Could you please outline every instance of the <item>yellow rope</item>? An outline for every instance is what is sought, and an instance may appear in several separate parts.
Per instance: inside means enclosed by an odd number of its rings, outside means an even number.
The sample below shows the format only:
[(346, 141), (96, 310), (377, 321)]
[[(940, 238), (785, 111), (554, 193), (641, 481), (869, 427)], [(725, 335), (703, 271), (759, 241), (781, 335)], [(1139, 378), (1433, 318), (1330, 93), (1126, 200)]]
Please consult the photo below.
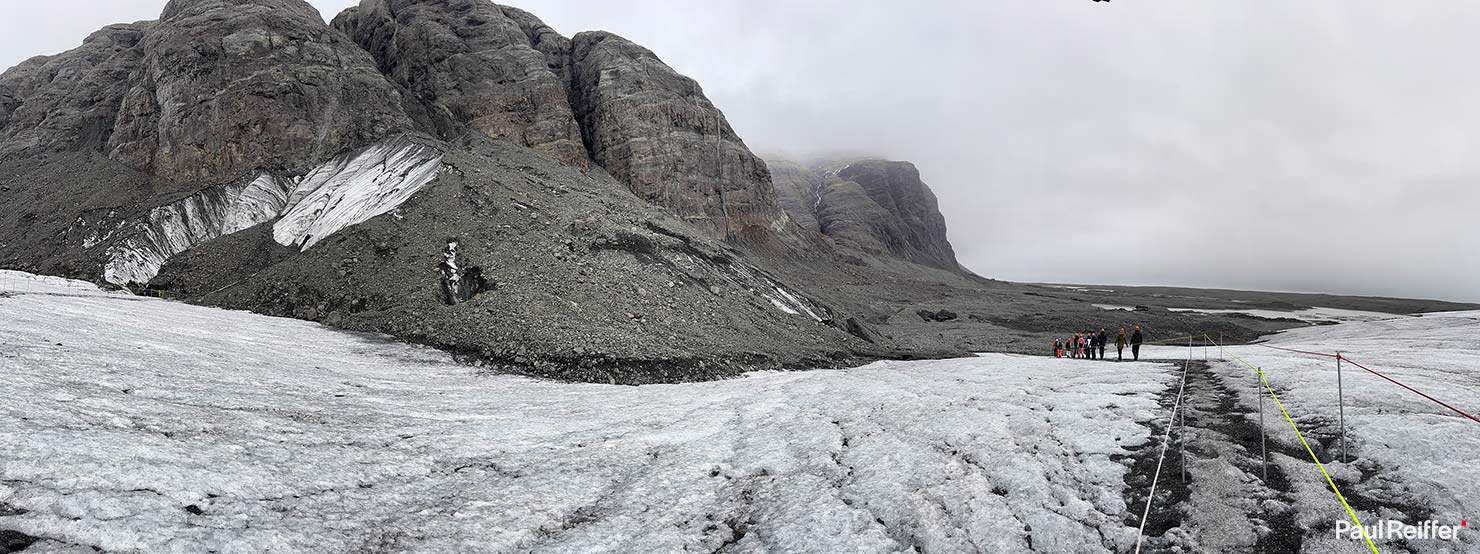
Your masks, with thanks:
[[(1352, 520), (1357, 526), (1373, 554), (1379, 554), (1378, 550), (1355, 513), (1338, 488), (1322, 463), (1316, 455), (1286, 410), (1261, 369), (1230, 352), (1226, 352), (1226, 347), (1224, 347), (1226, 353), (1241, 363), (1255, 370), (1261, 382), (1266, 389), (1310, 456), (1317, 465), (1329, 485)], [(1210, 337), (1204, 336), (1209, 342), (1213, 342)]]

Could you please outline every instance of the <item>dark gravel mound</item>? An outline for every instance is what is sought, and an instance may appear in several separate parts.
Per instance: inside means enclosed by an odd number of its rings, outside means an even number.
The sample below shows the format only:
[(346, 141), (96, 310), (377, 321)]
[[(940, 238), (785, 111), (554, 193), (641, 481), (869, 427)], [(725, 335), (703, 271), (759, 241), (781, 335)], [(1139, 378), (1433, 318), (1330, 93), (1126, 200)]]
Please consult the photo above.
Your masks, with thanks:
[[(211, 241), (170, 261), (153, 284), (173, 295), (208, 304), (320, 321), (347, 329), (380, 332), (458, 352), (498, 370), (585, 381), (637, 383), (716, 378), (760, 368), (835, 367), (877, 357), (899, 357), (908, 353), (849, 334), (865, 325), (775, 276), (731, 246), (709, 240), (662, 209), (643, 203), (618, 182), (598, 172), (584, 173), (519, 146), (475, 134), (448, 154), (443, 174), (397, 210), (344, 230), (302, 253), (284, 253), (264, 229), (254, 229)], [(449, 241), (457, 242), (461, 266), (478, 266), (493, 288), (455, 306), (444, 302), (436, 268)], [(250, 257), (265, 267), (243, 267), (241, 259)]]

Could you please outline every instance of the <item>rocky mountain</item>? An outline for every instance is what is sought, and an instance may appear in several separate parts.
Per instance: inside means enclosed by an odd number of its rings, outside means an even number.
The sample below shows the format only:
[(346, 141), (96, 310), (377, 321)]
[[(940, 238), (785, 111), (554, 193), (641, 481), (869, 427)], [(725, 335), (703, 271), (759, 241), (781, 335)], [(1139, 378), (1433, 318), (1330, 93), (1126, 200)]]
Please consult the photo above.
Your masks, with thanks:
[(334, 18), (334, 25), (375, 57), (381, 70), (418, 102), (430, 128), (447, 138), (469, 128), (545, 152), (556, 159), (580, 166), (589, 161), (599, 165), (643, 199), (672, 210), (681, 218), (713, 237), (747, 237), (788, 231), (784, 214), (776, 205), (774, 190), (765, 163), (749, 150), (695, 81), (675, 72), (650, 51), (609, 32), (583, 32), (567, 40), (527, 12), (481, 0), (367, 0)]
[(81, 47), (56, 56), (34, 58), (0, 75), (4, 117), (0, 132), (0, 170), (7, 180), (0, 192), (20, 216), (0, 230), (0, 261), (20, 267), (55, 269), (120, 284), (145, 282), (165, 259), (202, 242), (275, 217), (298, 175), (347, 150), (415, 130), (396, 88), (380, 74), (368, 53), (324, 23), (315, 10), (300, 0), (259, 0), (229, 4), (205, 0), (171, 0), (158, 21), (111, 26), (89, 37)]
[(109, 26), (66, 53), (30, 60), (0, 75), (0, 201), (19, 216), (0, 223), (0, 265), (150, 289), (174, 298), (319, 321), (346, 328), (384, 333), (454, 351), (497, 369), (593, 381), (644, 382), (714, 377), (762, 367), (827, 367), (878, 357), (908, 355), (843, 308), (809, 292), (785, 268), (800, 257), (756, 255), (754, 244), (805, 244), (779, 204), (766, 165), (750, 152), (695, 82), (669, 69), (651, 52), (610, 33), (592, 32), (565, 39), (526, 12), (478, 0), (366, 0), (327, 23), (303, 0), (171, 0), (157, 21)]
[(842, 247), (874, 257), (889, 257), (953, 272), (963, 272), (947, 237), (945, 221), (933, 192), (921, 179), (917, 168), (908, 162), (867, 159), (848, 162), (821, 161), (806, 165), (782, 160), (769, 162), (781, 205), (794, 221), (806, 229), (821, 233)]
[[(651, 51), (607, 32), (561, 35), (527, 12), (481, 0), (365, 0), (326, 23), (304, 0), (170, 0), (158, 20), (106, 26), (69, 52), (32, 58), (0, 76), (0, 267), (84, 279), (180, 300), (310, 320), (439, 347), (491, 370), (597, 382), (646, 383), (725, 377), (752, 369), (830, 367), (883, 358), (936, 357), (991, 350), (1041, 353), (1052, 338), (1070, 330), (1136, 323), (1165, 336), (1211, 331), (1242, 340), (1301, 322), (1180, 311), (1194, 295), (1010, 284), (977, 277), (958, 265), (934, 196), (909, 163), (874, 160), (768, 165), (753, 154), (694, 81), (675, 72)], [(1201, 308), (1292, 307), (1318, 301), (1304, 297), (1276, 302), (1207, 298)], [(1460, 309), (1441, 304), (1342, 299), (1350, 309)], [(1103, 309), (1102, 303), (1139, 307), (1136, 311)]]

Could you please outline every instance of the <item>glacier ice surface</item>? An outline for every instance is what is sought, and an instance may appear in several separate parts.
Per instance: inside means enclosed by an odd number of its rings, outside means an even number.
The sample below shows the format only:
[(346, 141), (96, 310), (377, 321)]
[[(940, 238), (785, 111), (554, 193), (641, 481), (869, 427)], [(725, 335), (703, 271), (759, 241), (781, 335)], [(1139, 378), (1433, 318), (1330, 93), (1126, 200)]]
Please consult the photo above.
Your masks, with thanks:
[(150, 210), (143, 219), (127, 223), (122, 230), (127, 236), (109, 248), (104, 268), (104, 280), (112, 284), (148, 283), (170, 257), (214, 238), (240, 231), (275, 218), (287, 203), (287, 184), (266, 173), (243, 183), (207, 189), (182, 199)]
[(633, 387), (564, 383), (478, 374), (441, 352), (293, 320), (147, 299), (22, 295), (0, 299), (0, 364), (9, 389), (0, 424), (0, 502), (25, 513), (0, 517), (0, 527), (61, 542), (127, 552), (505, 552), (680, 551), (893, 552), (904, 550), (1009, 552), (1052, 551), (1109, 552), (1132, 544), (1135, 531), (1125, 524), (1123, 455), (1151, 440), (1145, 422), (1161, 415), (1156, 399), (1173, 378), (1169, 365), (1115, 364), (996, 354), (968, 359), (878, 363), (857, 369), (757, 373), (721, 382)]
[(289, 207), (274, 227), (274, 239), (281, 244), (305, 250), (343, 228), (360, 223), (396, 208), (436, 177), (442, 166), (442, 153), (435, 148), (406, 141), (392, 140), (369, 148), (355, 155), (341, 158), (317, 168), (304, 177), (289, 197)]

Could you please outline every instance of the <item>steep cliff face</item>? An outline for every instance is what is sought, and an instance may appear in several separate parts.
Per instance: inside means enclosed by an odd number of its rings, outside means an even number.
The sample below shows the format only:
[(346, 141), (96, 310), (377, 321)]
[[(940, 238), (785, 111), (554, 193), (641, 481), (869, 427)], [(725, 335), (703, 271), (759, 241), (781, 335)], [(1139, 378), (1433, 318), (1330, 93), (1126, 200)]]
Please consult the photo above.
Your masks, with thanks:
[(703, 96), (698, 83), (673, 71), (652, 52), (618, 36), (603, 32), (584, 32), (572, 38), (571, 73), (575, 111), (593, 158), (642, 198), (675, 211), (681, 218), (723, 237), (784, 231), (786, 220), (778, 205), (768, 169), (743, 143), (724, 118), (722, 113)]
[(109, 147), (111, 157), (169, 180), (201, 182), (257, 169), (303, 170), (307, 164), (412, 128), (398, 91), (383, 77), (365, 51), (325, 25), (316, 10), (301, 0), (253, 0), (227, 3), (214, 0), (172, 0), (140, 43), (147, 56), (123, 102)]
[(797, 224), (804, 229), (820, 233), (821, 229), (817, 216), (825, 181), (823, 173), (804, 166), (795, 161), (767, 161), (771, 173), (777, 196), (778, 204), (790, 217)]
[(0, 158), (40, 155), (47, 152), (85, 149), (107, 151), (121, 106), (144, 62), (146, 51), (140, 44), (154, 23), (112, 25), (92, 34), (77, 48), (58, 55), (32, 58), (0, 75)]
[(447, 137), (466, 127), (545, 152), (553, 158), (580, 168), (593, 161), (646, 201), (667, 208), (714, 237), (749, 237), (788, 231), (785, 213), (779, 206), (767, 166), (746, 147), (696, 82), (675, 72), (649, 50), (607, 32), (585, 32), (567, 40), (528, 12), (479, 0), (367, 0), (335, 18), (334, 25), (374, 55), (380, 68), (425, 107), (439, 133)]
[(110, 26), (90, 36), (82, 46), (59, 55), (32, 59), (0, 75), (0, 165), (8, 175), (26, 179), (0, 185), (0, 198), (29, 221), (7, 230), (0, 242), (0, 259), (44, 271), (52, 267), (118, 284), (146, 282), (168, 258), (201, 243), (278, 217), (285, 206), (282, 197), (306, 172), (347, 151), (412, 131), (413, 123), (403, 109), (404, 98), (363, 49), (326, 25), (316, 11), (303, 0), (172, 0), (157, 21)]
[(465, 125), (494, 138), (506, 138), (520, 145), (531, 147), (568, 164), (583, 168), (589, 161), (568, 100), (565, 81), (548, 66), (546, 54), (534, 48), (535, 40), (518, 21), (506, 16), (500, 7), (486, 0), (370, 0), (335, 17), (333, 25), (373, 54), (383, 72), (425, 105), (428, 114), (443, 121), (437, 124), (444, 132)]
[(947, 237), (946, 225), (934, 193), (920, 178), (918, 170), (909, 162), (861, 160), (849, 163), (819, 162), (806, 166), (790, 161), (770, 161), (783, 206), (794, 220), (805, 227), (814, 228), (842, 246), (877, 256), (886, 255), (922, 265), (957, 272), (962, 271)]

